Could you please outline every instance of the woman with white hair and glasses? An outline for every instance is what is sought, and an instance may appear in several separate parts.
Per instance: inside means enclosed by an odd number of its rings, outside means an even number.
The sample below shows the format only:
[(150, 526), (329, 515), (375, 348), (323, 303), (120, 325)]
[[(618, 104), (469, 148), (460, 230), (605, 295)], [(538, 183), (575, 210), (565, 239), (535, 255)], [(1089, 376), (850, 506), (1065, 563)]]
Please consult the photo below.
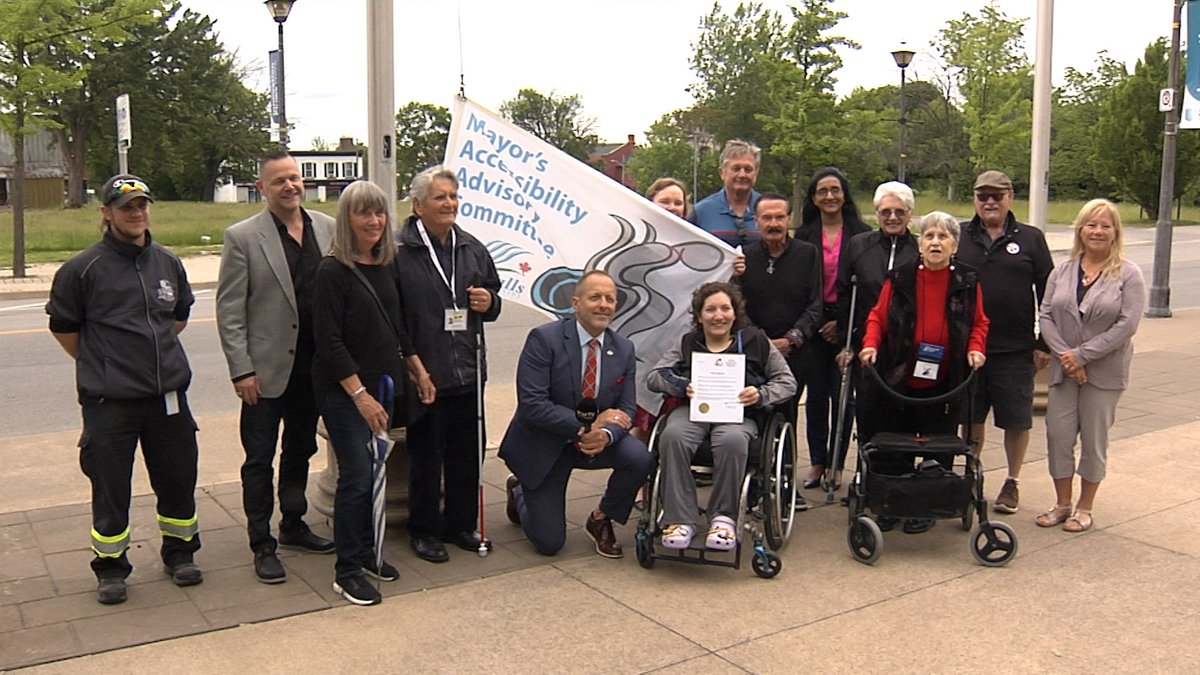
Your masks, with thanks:
[[(915, 197), (910, 187), (895, 180), (879, 185), (875, 192), (873, 201), (879, 229), (855, 235), (839, 258), (837, 286), (838, 324), (838, 343), (845, 345), (847, 332), (851, 330), (851, 349), (854, 353), (861, 348), (862, 332), (869, 311), (875, 304), (888, 272), (907, 263), (915, 263), (918, 257), (917, 240), (908, 228), (915, 204)], [(864, 444), (874, 434), (875, 424), (869, 413), (871, 402), (858, 399), (855, 411), (859, 445)], [(857, 398), (862, 396), (861, 373), (856, 370), (853, 380)], [(842, 352), (838, 358), (840, 367), (847, 367), (851, 362), (853, 353)], [(856, 296), (854, 316), (850, 316), (851, 294)]]

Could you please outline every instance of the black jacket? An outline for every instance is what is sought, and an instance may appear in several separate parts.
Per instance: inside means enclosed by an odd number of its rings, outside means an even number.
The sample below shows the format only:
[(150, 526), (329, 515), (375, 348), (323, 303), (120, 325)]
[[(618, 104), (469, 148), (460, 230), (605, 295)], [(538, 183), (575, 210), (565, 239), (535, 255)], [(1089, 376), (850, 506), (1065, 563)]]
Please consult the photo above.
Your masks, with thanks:
[(766, 243), (760, 241), (749, 244), (745, 249), (746, 265), (745, 273), (733, 279), (742, 289), (745, 297), (747, 316), (752, 324), (762, 329), (770, 339), (789, 337), (796, 349), (807, 342), (818, 329), (822, 313), (821, 252), (808, 243), (789, 239), (783, 252), (770, 267)]
[(80, 334), (76, 366), (77, 389), (81, 397), (101, 397), (119, 400), (144, 398), (187, 389), (192, 375), (185, 352), (173, 325), (188, 319), (194, 298), (180, 258), (152, 241), (148, 230), (143, 247), (119, 241), (107, 230), (102, 239), (66, 262), (55, 275), (47, 310), (51, 332)]
[(475, 331), (479, 331), (484, 346), (480, 371), (486, 382), (486, 350), (482, 322), (495, 321), (501, 312), (500, 281), (492, 259), (482, 243), (457, 225), (453, 226), (455, 240), (454, 261), (454, 283), (460, 309), (466, 309), (467, 285), (488, 289), (492, 297), (491, 308), (484, 314), (469, 312), (468, 330), (452, 332), (444, 331), (445, 310), (452, 308), (453, 299), (444, 281), (433, 265), (428, 247), (424, 244), (416, 227), (416, 216), (410, 216), (399, 233), (400, 242), (395, 261), (406, 329), (439, 394), (454, 395), (473, 390), (476, 384)]
[[(319, 401), (330, 390), (341, 391), (340, 381), (356, 373), (371, 396), (378, 397), (378, 386), (381, 376), (386, 374), (392, 377), (397, 397), (402, 394), (407, 375), (402, 357), (414, 350), (401, 319), (401, 307), (392, 266), (364, 265), (358, 267), (379, 298), (379, 304), (353, 271), (330, 255), (320, 261), (316, 274), (313, 303), (315, 352), (312, 367), (313, 387)], [(380, 303), (387, 312), (386, 318), (380, 307)]]
[(1043, 297), (1047, 278), (1055, 266), (1042, 230), (1017, 222), (1010, 211), (1003, 233), (994, 241), (990, 240), (985, 227), (978, 216), (961, 224), (962, 232), (957, 258), (977, 269), (980, 283), (984, 292), (984, 309), (991, 322), (987, 346), (989, 354), (1027, 352), (1035, 348), (1049, 351), (1036, 336), (1034, 330), (1035, 318)]
[[(909, 263), (916, 263), (919, 257), (916, 237), (908, 232), (894, 238), (877, 230), (855, 235), (839, 259), (839, 269), (837, 283), (839, 344), (845, 344), (848, 325), (853, 327), (852, 347), (856, 351), (861, 347), (862, 335), (867, 316), (877, 301), (889, 268), (888, 263), (895, 247), (894, 259), (891, 269), (897, 269)], [(851, 278), (856, 274), (858, 290), (854, 315), (852, 323), (850, 318)]]
[[(886, 330), (878, 354), (878, 371), (891, 388), (901, 392), (905, 391), (904, 384), (912, 371), (913, 357), (916, 352), (914, 342), (917, 314), (916, 281), (917, 265), (915, 261), (896, 268), (887, 275), (892, 281), (892, 302), (888, 310)], [(948, 391), (965, 379), (966, 351), (973, 325), (976, 307), (978, 277), (975, 268), (957, 261), (951, 271), (946, 297), (945, 313), (949, 330), (949, 344), (944, 362), (948, 370), (934, 391)]]

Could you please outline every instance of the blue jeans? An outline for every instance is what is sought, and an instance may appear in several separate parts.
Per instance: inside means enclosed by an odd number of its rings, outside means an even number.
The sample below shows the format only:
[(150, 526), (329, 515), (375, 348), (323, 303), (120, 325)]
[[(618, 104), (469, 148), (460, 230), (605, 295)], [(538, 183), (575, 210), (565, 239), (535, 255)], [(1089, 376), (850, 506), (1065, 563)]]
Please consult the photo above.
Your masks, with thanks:
[(274, 551), (276, 541), (271, 535), (270, 520), (274, 511), (273, 464), (280, 423), (283, 427), (279, 465), (279, 508), (281, 515), (280, 532), (301, 529), (307, 506), (305, 494), (309, 470), (309, 460), (317, 451), (316, 435), (317, 413), (311, 378), (307, 373), (293, 374), (284, 393), (279, 398), (260, 398), (256, 405), (241, 404), (240, 433), (245, 456), (241, 471), (244, 507), (251, 550), (268, 549)]
[(373, 435), (353, 402), (344, 392), (335, 389), (328, 392), (321, 404), (321, 414), (338, 463), (337, 487), (334, 503), (334, 538), (336, 549), (335, 575), (338, 579), (360, 574), (364, 563), (372, 559), (375, 541), (372, 520), (372, 471), (373, 459), (368, 447)]

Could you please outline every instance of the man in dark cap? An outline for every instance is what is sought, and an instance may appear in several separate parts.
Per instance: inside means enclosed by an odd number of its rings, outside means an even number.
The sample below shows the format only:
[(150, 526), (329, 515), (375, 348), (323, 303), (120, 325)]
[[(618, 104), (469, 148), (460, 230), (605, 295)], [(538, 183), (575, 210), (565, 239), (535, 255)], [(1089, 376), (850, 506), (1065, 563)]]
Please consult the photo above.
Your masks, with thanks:
[(91, 566), (98, 579), (98, 601), (106, 605), (124, 602), (127, 595), (125, 580), (132, 570), (126, 552), (130, 544), (129, 510), (135, 447), (141, 442), (144, 460), (156, 497), (157, 525), (162, 536), (161, 555), (164, 571), (179, 587), (202, 583), (202, 574), (192, 557), (200, 547), (194, 495), (197, 472), (196, 427), (185, 396), (192, 374), (178, 334), (186, 325), (194, 299), (181, 260), (150, 238), (150, 190), (139, 177), (121, 174), (108, 179), (100, 190), (103, 238), (66, 262), (55, 275), (47, 308), (51, 333), (76, 363), (76, 377), (84, 428), (79, 442), (81, 467), (92, 484)]
[(1047, 278), (1054, 265), (1044, 234), (1040, 229), (1016, 221), (1011, 211), (1014, 192), (1012, 180), (1001, 171), (986, 171), (979, 175), (974, 186), (975, 217), (961, 225), (963, 234), (957, 257), (977, 269), (986, 314), (990, 321), (987, 345), (987, 362), (979, 371), (971, 433), (981, 451), (989, 408), (994, 409), (994, 425), (1003, 429), (1008, 475), (992, 507), (999, 513), (1016, 513), (1019, 502), (1018, 479), (1028, 446), (1032, 419), (1034, 371), (1049, 364), (1049, 352), (1035, 335), (1035, 320), (1044, 292)]

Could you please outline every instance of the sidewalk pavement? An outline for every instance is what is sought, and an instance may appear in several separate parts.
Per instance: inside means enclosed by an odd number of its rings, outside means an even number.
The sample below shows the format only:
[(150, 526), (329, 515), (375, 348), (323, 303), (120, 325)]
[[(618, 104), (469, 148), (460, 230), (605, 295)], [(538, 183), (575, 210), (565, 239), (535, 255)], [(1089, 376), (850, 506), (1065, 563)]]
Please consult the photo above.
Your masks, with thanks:
[[(97, 604), (82, 533), (89, 527), (87, 504), (42, 503), (0, 514), (0, 669), (39, 664), (33, 672), (223, 672), (250, 667), (264, 672), (335, 671), (524, 672), (793, 672), (814, 667), (849, 672), (1097, 672), (1193, 672), (1200, 657), (1194, 634), (1200, 597), (1200, 544), (1197, 539), (1200, 419), (1195, 409), (1200, 361), (1194, 338), (1200, 331), (1200, 310), (1183, 310), (1166, 320), (1143, 320), (1137, 336), (1132, 385), (1122, 399), (1112, 437), (1109, 474), (1098, 497), (1094, 530), (1076, 535), (1035, 527), (1032, 516), (1055, 500), (1045, 466), (1044, 425), (1037, 417), (1021, 485), (1021, 512), (997, 517), (1015, 528), (1020, 551), (1006, 568), (981, 568), (971, 556), (969, 536), (947, 520), (925, 535), (885, 534), (885, 552), (873, 568), (854, 562), (846, 547), (846, 511), (835, 505), (800, 514), (778, 578), (763, 581), (749, 571), (659, 563), (649, 571), (633, 559), (633, 522), (617, 529), (628, 555), (616, 561), (597, 557), (580, 526), (603, 489), (607, 472), (577, 472), (568, 493), (568, 547), (553, 559), (538, 556), (504, 517), (504, 465), (490, 456), (485, 469), (488, 532), (496, 546), (487, 558), (454, 549), (449, 564), (427, 564), (410, 554), (402, 528), (388, 529), (386, 555), (401, 571), (401, 580), (383, 586), (385, 603), (371, 609), (349, 606), (331, 591), (333, 557), (287, 552), (288, 582), (274, 587), (256, 583), (245, 538), (239, 486), (228, 466), (223, 479), (205, 484), (197, 493), (204, 546), (196, 558), (207, 574), (203, 585), (180, 589), (169, 583), (157, 561), (152, 495), (135, 498), (130, 600), (112, 608)], [(999, 432), (992, 429), (984, 455), (990, 499), (1004, 477)], [(7, 451), (35, 453), (49, 441), (46, 435), (2, 439)], [(236, 444), (235, 418), (207, 422), (217, 435), (204, 442)], [(0, 465), (0, 483), (7, 487), (22, 480)]]

